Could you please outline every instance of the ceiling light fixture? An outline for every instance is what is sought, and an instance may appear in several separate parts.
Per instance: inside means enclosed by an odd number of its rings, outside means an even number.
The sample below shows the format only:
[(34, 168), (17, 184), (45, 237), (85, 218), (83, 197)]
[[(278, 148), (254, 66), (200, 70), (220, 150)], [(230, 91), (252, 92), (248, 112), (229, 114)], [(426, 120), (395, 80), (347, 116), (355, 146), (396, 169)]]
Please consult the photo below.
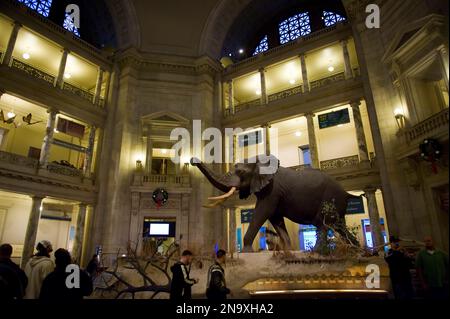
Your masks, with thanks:
[(329, 72), (333, 72), (334, 71), (334, 67), (333, 66), (329, 66), (328, 69)]
[(292, 79), (288, 82), (291, 84), (295, 84), (296, 80), (294, 79)]
[(8, 112), (7, 115), (8, 119), (10, 119), (16, 117), (16, 114), (12, 111)]
[(295, 136), (297, 137), (301, 137), (302, 133), (300, 131), (296, 131), (298, 132), (295, 132)]
[(22, 57), (26, 60), (30, 59), (30, 54), (26, 52), (24, 53), (23, 53)]
[(256, 95), (261, 95), (261, 91), (259, 90), (257, 90), (255, 91)]
[(167, 150), (165, 149), (163, 149), (162, 152), (162, 154), (167, 154)]
[(71, 78), (71, 74), (69, 73), (65, 73), (64, 76), (64, 78), (69, 79)]
[(239, 51), (239, 54), (243, 54), (244, 52), (244, 50), (243, 49), (239, 49), (238, 53)]

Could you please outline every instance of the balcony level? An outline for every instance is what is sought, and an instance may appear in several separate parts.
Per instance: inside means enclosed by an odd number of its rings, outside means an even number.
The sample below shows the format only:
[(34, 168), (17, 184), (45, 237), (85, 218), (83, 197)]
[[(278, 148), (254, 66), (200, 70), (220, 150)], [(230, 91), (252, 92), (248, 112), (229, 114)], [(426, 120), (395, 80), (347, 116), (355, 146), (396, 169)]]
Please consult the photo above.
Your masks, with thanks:
[(53, 163), (48, 163), (45, 167), (39, 166), (39, 160), (11, 153), (0, 151), (0, 189), (26, 194), (30, 194), (60, 198), (88, 203), (95, 203), (96, 191), (93, 179), (85, 176), (81, 170)]

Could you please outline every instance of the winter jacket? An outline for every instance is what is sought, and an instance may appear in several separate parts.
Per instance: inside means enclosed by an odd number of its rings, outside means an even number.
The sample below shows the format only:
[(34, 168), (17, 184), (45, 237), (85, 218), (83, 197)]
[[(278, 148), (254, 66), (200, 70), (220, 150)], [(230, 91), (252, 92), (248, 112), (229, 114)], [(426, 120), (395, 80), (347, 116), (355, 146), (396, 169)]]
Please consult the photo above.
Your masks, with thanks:
[(187, 300), (191, 299), (191, 287), (196, 283), (195, 280), (189, 278), (189, 270), (186, 265), (180, 262), (176, 262), (171, 268), (173, 275), (171, 285), (170, 295), (170, 299), (178, 301)]
[(227, 295), (231, 292), (226, 286), (225, 275), (224, 270), (220, 264), (216, 262), (216, 263), (212, 265), (209, 269), (208, 274), (208, 286), (206, 291), (206, 295), (209, 300), (223, 300), (227, 299)]
[(48, 275), (44, 280), (42, 286), (39, 299), (49, 301), (59, 300), (62, 301), (71, 301), (82, 300), (84, 296), (89, 296), (93, 291), (93, 286), (92, 281), (89, 275), (84, 271), (80, 269), (80, 277), (79, 288), (68, 288), (66, 284), (66, 278), (72, 274), (64, 269), (55, 268), (57, 269)]
[(41, 287), (44, 280), (47, 276), (49, 274), (54, 270), (55, 266), (53, 261), (49, 257), (43, 256), (33, 256), (26, 265), (24, 269), (29, 281), (28, 286), (26, 290), (25, 299), (38, 299), (40, 294)]
[(10, 299), (22, 299), (24, 296), (28, 281), (27, 277), (22, 269), (8, 258), (9, 259), (0, 259), (0, 300)]

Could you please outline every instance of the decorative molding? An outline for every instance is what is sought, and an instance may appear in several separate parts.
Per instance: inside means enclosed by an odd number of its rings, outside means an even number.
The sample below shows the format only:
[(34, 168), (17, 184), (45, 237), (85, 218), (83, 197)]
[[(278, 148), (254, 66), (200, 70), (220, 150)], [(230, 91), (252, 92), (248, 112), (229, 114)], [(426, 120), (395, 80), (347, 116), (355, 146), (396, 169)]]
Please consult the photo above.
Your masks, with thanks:
[(351, 167), (351, 168), (358, 167), (359, 163), (359, 159), (358, 155), (353, 155), (355, 156), (351, 156), (334, 159), (323, 161), (320, 162), (320, 166), (322, 170), (327, 170), (344, 168)]

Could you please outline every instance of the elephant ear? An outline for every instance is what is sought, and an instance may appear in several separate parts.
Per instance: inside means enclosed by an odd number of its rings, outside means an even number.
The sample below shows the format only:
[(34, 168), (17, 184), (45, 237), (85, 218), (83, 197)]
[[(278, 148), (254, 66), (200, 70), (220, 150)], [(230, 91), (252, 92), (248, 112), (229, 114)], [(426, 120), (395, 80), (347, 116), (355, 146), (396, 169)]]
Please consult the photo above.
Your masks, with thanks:
[(258, 157), (250, 184), (250, 193), (255, 193), (259, 192), (267, 186), (272, 181), (275, 174), (278, 170), (279, 166), (279, 161), (276, 157), (272, 155), (268, 156), (267, 155), (263, 155)]

